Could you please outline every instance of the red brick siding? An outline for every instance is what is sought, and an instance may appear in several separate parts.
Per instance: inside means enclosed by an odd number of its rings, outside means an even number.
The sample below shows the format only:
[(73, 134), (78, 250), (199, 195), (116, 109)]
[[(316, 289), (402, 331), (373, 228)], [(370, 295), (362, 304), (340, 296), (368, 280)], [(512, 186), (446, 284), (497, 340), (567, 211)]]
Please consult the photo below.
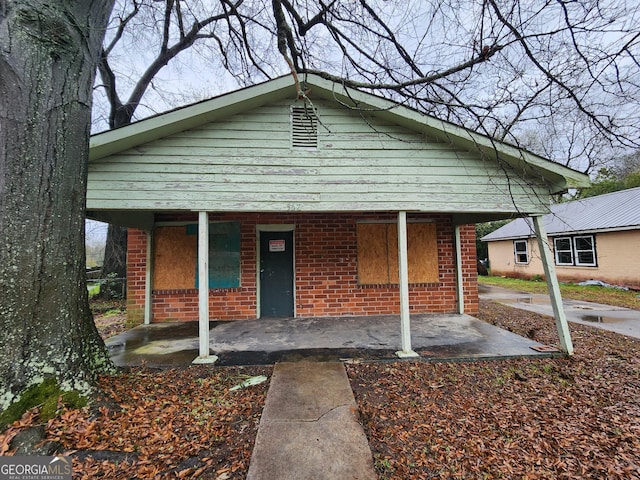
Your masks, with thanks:
[(128, 229), (127, 269), (127, 319), (129, 323), (135, 324), (139, 324), (143, 322), (144, 318), (145, 285), (147, 239), (145, 231), (137, 229)]
[(462, 266), (463, 288), (465, 293), (464, 302), (464, 312), (473, 315), (478, 313), (479, 306), (478, 301), (477, 266), (477, 259), (475, 225), (463, 225), (460, 229), (460, 238), (462, 257)]
[[(210, 318), (225, 320), (255, 318), (257, 310), (256, 258), (256, 224), (295, 224), (296, 313), (297, 317), (323, 316), (389, 314), (399, 314), (399, 293), (397, 285), (358, 285), (357, 277), (356, 222), (367, 220), (387, 220), (395, 223), (396, 216), (391, 214), (210, 214), (210, 220), (235, 220), (241, 222), (241, 288), (210, 290)], [(412, 313), (433, 312), (445, 313), (456, 312), (455, 250), (453, 246), (454, 230), (448, 215), (409, 215), (409, 219), (432, 219), (436, 221), (439, 264), (439, 283), (410, 284), (410, 307)], [(153, 291), (153, 321), (184, 320), (198, 320), (198, 291), (192, 290)], [(130, 229), (129, 246), (130, 252), (139, 252), (129, 256), (129, 308), (133, 315), (139, 315), (144, 305), (144, 282), (146, 238), (140, 231)], [(465, 311), (472, 314), (477, 312), (478, 305), (476, 276), (475, 231), (473, 226), (465, 226), (460, 229), (463, 249), (463, 280), (465, 291)], [(180, 220), (196, 221), (196, 216), (162, 215), (157, 221)]]

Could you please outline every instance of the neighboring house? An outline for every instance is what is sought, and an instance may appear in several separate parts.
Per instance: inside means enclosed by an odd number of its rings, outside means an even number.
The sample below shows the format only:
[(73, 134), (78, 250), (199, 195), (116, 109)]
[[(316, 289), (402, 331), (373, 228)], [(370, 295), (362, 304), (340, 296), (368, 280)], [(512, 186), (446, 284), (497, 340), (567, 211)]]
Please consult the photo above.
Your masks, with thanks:
[[(549, 213), (543, 217), (553, 255), (557, 278), (566, 281), (600, 280), (612, 284), (640, 287), (640, 187), (554, 205)], [(488, 242), (489, 262), (492, 275), (528, 278), (545, 274), (535, 239), (531, 219), (520, 218), (483, 237), (482, 240)]]
[(309, 74), (304, 85), (309, 99), (299, 99), (291, 77), (283, 77), (92, 136), (88, 175), (87, 216), (129, 227), (127, 308), (130, 319), (149, 321), (200, 320), (201, 355), (208, 355), (208, 318), (226, 320), (281, 317), (400, 314), (406, 334), (409, 312), (476, 313), (478, 308), (474, 223), (516, 215), (547, 213), (549, 195), (589, 183), (587, 176), (519, 149), (382, 99)]

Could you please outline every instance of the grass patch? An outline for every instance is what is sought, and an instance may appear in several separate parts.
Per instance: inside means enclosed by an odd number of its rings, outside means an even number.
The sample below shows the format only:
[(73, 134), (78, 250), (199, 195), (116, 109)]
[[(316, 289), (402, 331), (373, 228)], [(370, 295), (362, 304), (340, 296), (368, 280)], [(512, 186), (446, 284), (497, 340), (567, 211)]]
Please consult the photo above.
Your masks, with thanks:
[[(640, 293), (636, 291), (628, 291), (602, 287), (598, 286), (580, 286), (576, 284), (567, 284), (561, 283), (560, 288), (563, 298), (568, 299), (588, 301), (640, 310)], [(548, 294), (546, 282), (539, 280), (534, 281), (493, 276), (478, 276), (478, 283), (511, 289), (529, 293), (544, 294)]]
[(40, 422), (44, 423), (56, 416), (59, 412), (59, 405), (63, 405), (70, 408), (80, 408), (87, 405), (87, 399), (79, 394), (77, 391), (63, 391), (59, 386), (54, 378), (47, 378), (41, 383), (30, 387), (24, 391), (19, 400), (11, 405), (4, 411), (0, 415), (0, 431), (5, 430), (8, 425), (21, 418), (26, 411), (36, 407), (40, 408), (38, 417)]
[(89, 298), (91, 298), (99, 294), (100, 290), (100, 284), (98, 283), (96, 284), (88, 284), (87, 286), (88, 290)]

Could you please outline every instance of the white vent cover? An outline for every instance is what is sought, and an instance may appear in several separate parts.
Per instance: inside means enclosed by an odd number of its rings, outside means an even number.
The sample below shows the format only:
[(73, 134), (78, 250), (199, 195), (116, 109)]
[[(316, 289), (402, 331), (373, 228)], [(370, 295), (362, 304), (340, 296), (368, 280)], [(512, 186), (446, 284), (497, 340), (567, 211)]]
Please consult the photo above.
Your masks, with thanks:
[(318, 141), (317, 112), (310, 106), (291, 106), (291, 119), (292, 147), (297, 148), (318, 148)]

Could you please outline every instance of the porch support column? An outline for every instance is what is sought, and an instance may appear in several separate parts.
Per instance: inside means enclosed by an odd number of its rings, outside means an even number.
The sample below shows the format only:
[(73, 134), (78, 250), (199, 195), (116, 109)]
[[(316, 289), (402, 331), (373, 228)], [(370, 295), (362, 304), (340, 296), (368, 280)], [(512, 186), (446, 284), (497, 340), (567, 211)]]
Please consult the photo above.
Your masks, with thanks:
[(554, 314), (555, 321), (559, 337), (562, 350), (568, 355), (573, 355), (573, 347), (566, 317), (563, 307), (561, 295), (549, 244), (547, 235), (542, 216), (534, 216), (533, 220), (535, 228), (542, 261)]
[(146, 232), (146, 258), (145, 281), (145, 293), (144, 316), (144, 324), (147, 325), (152, 322), (152, 292), (153, 270), (153, 230)]
[(464, 300), (464, 292), (462, 268), (462, 253), (460, 229), (460, 225), (455, 225), (454, 233), (456, 269), (456, 292), (458, 308), (458, 313), (463, 314), (465, 309)]
[(208, 213), (205, 211), (200, 211), (198, 225), (198, 277), (199, 311), (199, 355), (192, 363), (214, 363), (219, 357), (210, 355), (209, 340), (209, 270), (208, 266), (209, 252), (209, 232)]
[(399, 279), (400, 305), (401, 333), (401, 351), (396, 352), (396, 355), (401, 358), (412, 357), (416, 357), (419, 355), (412, 350), (411, 341), (409, 303), (408, 276), (407, 230), (406, 223), (406, 211), (400, 211), (398, 214), (398, 257)]

